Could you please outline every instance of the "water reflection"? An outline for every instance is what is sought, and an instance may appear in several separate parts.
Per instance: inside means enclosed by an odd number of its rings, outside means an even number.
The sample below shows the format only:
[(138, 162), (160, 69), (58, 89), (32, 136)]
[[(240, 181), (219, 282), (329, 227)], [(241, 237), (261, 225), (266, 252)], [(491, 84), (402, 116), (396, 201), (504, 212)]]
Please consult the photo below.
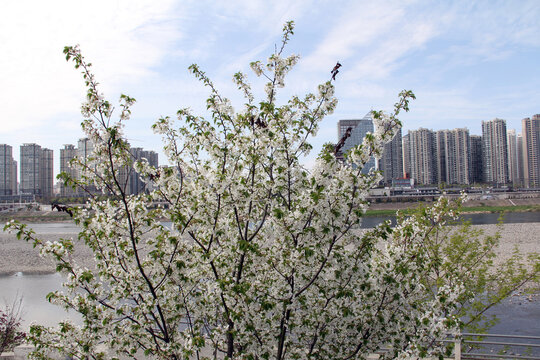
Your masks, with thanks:
[(68, 313), (62, 308), (49, 303), (46, 299), (46, 295), (52, 291), (61, 290), (62, 286), (62, 277), (58, 274), (36, 275), (18, 273), (11, 276), (0, 276), (0, 302), (11, 305), (17, 296), (22, 296), (23, 299), (22, 306), (23, 327), (26, 328), (33, 322), (48, 326), (52, 326), (64, 319), (69, 319), (77, 321), (78, 317), (72, 312)]

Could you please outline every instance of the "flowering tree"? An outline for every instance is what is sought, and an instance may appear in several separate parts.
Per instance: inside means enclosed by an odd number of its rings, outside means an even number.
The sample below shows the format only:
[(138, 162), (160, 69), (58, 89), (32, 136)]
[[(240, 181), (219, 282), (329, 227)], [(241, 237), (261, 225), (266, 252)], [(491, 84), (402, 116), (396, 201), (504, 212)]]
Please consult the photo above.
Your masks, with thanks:
[[(363, 233), (357, 230), (367, 204), (368, 190), (379, 181), (378, 173), (362, 174), (360, 170), (371, 156), (380, 156), (384, 143), (392, 139), (400, 125), (397, 116), (415, 95), (404, 90), (392, 113), (373, 112), (376, 130), (338, 162), (334, 145), (325, 145), (311, 171), (305, 168), (300, 161), (312, 148), (308, 140), (316, 134), (319, 122), (335, 109), (337, 102), (331, 80), (319, 85), (317, 93), (293, 97), (285, 104), (276, 104), (276, 93), (285, 85), (285, 77), (300, 58), (296, 55), (284, 56), (284, 49), (294, 29), (291, 21), (284, 28), (282, 43), (264, 64), (256, 61), (250, 65), (256, 75), (266, 81), (266, 97), (256, 102), (245, 74), (236, 73), (233, 80), (247, 101), (241, 110), (235, 112), (230, 101), (219, 93), (205, 73), (193, 64), (189, 70), (211, 91), (207, 102), (210, 118), (194, 116), (188, 109), (178, 110), (179, 127), (168, 117), (160, 119), (152, 128), (162, 136), (170, 167), (155, 170), (145, 161), (133, 162), (121, 129), (128, 118), (134, 99), (121, 95), (119, 120), (113, 121), (113, 106), (102, 97), (90, 68), (77, 47), (65, 47), (65, 56), (81, 69), (89, 92), (82, 108), (84, 131), (95, 146), (91, 158), (75, 160), (83, 175), (77, 180), (64, 175), (66, 183), (86, 189), (93, 187), (109, 195), (107, 200), (98, 200), (91, 190), (88, 209), (74, 209), (74, 221), (82, 226), (78, 240), (66, 239), (44, 243), (21, 224), (12, 223), (7, 225), (56, 261), (58, 271), (66, 275), (67, 293), (50, 293), (49, 300), (79, 312), (83, 320), (80, 326), (64, 321), (56, 328), (33, 326), (29, 334), (36, 345), (35, 358), (44, 358), (53, 350), (76, 359), (134, 357), (178, 359), (191, 358), (266, 359), (361, 359), (384, 346), (389, 347), (388, 357), (423, 356), (440, 350), (433, 341), (457, 324), (452, 314), (463, 288), (450, 272), (444, 284), (429, 289), (421, 283), (427, 271), (428, 255), (421, 242), (434, 225), (407, 221), (391, 230), (387, 224)], [(70, 253), (83, 242), (94, 251), (95, 268), (83, 268), (71, 261)], [(136, 170), (153, 188), (148, 194), (127, 195), (128, 172)], [(431, 209), (436, 226), (443, 225), (447, 208), (442, 206)]]

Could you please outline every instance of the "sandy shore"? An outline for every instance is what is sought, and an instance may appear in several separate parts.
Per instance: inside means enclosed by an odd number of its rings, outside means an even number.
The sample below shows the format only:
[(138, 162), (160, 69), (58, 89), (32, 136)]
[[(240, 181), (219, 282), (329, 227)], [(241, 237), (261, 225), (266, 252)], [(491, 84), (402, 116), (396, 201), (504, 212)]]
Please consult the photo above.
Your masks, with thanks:
[[(33, 248), (33, 245), (22, 240), (17, 240), (14, 234), (0, 232), (0, 275), (6, 275), (13, 274), (17, 272), (30, 273), (49, 273), (54, 272), (54, 265), (48, 260), (40, 257), (37, 249)], [(502, 261), (510, 256), (516, 247), (522, 253), (540, 252), (540, 222), (535, 223), (505, 224), (502, 228), (500, 245), (498, 249), (498, 257), (496, 263)], [(92, 268), (93, 257), (91, 251), (84, 246), (76, 246), (74, 258), (78, 263)], [(54, 241), (60, 238), (77, 238), (77, 233), (38, 233), (38, 236), (45, 241)], [(474, 227), (484, 230), (485, 234), (494, 234), (497, 229), (497, 225), (475, 225)]]
[[(23, 240), (17, 240), (14, 234), (9, 234), (0, 232), (0, 275), (8, 275), (20, 272), (31, 274), (43, 274), (55, 272), (55, 267), (50, 260), (40, 257), (38, 250), (34, 248), (32, 243), (28, 243)], [(86, 247), (77, 246), (74, 258), (76, 261), (87, 266), (91, 264), (93, 260), (92, 252)], [(46, 234), (38, 234), (39, 238), (45, 241), (54, 241), (63, 238), (77, 237), (77, 234), (68, 234), (48, 233)]]

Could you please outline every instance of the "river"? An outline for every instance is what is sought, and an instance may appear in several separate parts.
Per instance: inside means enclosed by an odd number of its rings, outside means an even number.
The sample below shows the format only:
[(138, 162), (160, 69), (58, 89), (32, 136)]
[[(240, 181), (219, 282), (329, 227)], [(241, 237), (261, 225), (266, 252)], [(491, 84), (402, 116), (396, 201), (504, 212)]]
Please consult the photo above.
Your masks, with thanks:
[[(51, 291), (61, 289), (62, 278), (58, 274), (32, 275), (19, 273), (11, 276), (0, 276), (0, 304), (4, 303), (11, 304), (17, 296), (21, 296), (23, 300), (23, 323), (26, 328), (31, 321), (50, 326), (56, 324), (59, 320), (68, 317), (77, 321), (77, 317), (57, 306), (49, 304), (45, 299), (46, 295)], [(491, 332), (518, 335), (527, 335), (540, 336), (540, 296), (527, 297), (523, 296), (515, 296), (490, 310), (489, 312), (498, 316), (501, 320), (499, 324), (492, 328)], [(72, 234), (78, 232), (78, 227), (70, 223), (40, 223), (36, 224), (28, 224), (39, 234), (64, 234)], [(517, 223), (540, 222), (540, 213), (535, 211), (530, 213), (506, 213), (504, 223)], [(494, 224), (498, 222), (499, 214), (468, 214), (464, 216), (474, 224)], [(365, 217), (361, 227), (370, 228), (385, 220), (396, 221), (390, 217)]]
[[(71, 234), (79, 232), (79, 227), (75, 224), (65, 222), (67, 223), (35, 223), (27, 224), (38, 233), (48, 234), (53, 233), (61, 233)], [(540, 222), (540, 212), (508, 212), (510, 213), (505, 213), (503, 219), (504, 223), (525, 223)], [(501, 216), (499, 213), (474, 213), (470, 214), (463, 214), (462, 218), (471, 222), (472, 225), (497, 224)], [(361, 228), (371, 228), (387, 220), (391, 221), (392, 224), (395, 224), (395, 216), (367, 216), (362, 219)], [(171, 222), (166, 222), (163, 224), (170, 226)]]

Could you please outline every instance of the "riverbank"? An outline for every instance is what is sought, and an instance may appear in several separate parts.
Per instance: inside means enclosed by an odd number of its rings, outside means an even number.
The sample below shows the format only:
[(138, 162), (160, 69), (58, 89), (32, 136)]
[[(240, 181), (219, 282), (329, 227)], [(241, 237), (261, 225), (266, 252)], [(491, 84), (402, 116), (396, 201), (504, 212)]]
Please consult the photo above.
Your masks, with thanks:
[(67, 213), (63, 212), (53, 211), (17, 211), (15, 212), (6, 212), (0, 213), (0, 223), (4, 223), (11, 220), (14, 220), (25, 223), (43, 223), (41, 222), (54, 223), (67, 222), (71, 221), (71, 217)]
[[(532, 198), (512, 199), (474, 199), (466, 201), (462, 206), (462, 213), (495, 213), (518, 212), (539, 212), (539, 222), (540, 220), (540, 198), (536, 197)], [(420, 202), (372, 202), (365, 216), (394, 216), (398, 210), (402, 213), (409, 213), (414, 211), (419, 207), (423, 207), (432, 205), (433, 201), (424, 201)]]
[[(32, 243), (28, 243), (22, 240), (17, 240), (14, 234), (0, 232), (0, 275), (11, 275), (20, 272), (27, 274), (46, 274), (55, 272), (55, 266), (47, 259), (40, 257), (38, 251), (34, 248)], [(473, 225), (478, 229), (483, 230), (486, 235), (494, 235), (499, 228), (501, 237), (494, 265), (496, 266), (512, 255), (515, 249), (524, 254), (535, 252), (540, 252), (540, 218), (539, 222), (503, 224), (500, 228), (496, 225)], [(77, 234), (73, 227), (65, 230), (41, 231), (37, 229), (38, 237), (45, 241), (54, 241), (60, 238), (72, 238), (77, 239)], [(75, 251), (73, 258), (79, 264), (93, 268), (93, 253), (83, 244), (76, 244)]]
[[(539, 222), (540, 220), (540, 197), (531, 197), (529, 198), (511, 198), (501, 199), (497, 198), (489, 199), (471, 199), (464, 203), (462, 209), (463, 213), (490, 213), (513, 212), (539, 212)], [(48, 210), (44, 210), (38, 211), (35, 210), (31, 211), (0, 212), (0, 223), (15, 220), (26, 223), (55, 223), (70, 222), (71, 218), (68, 213)], [(414, 201), (392, 202), (382, 202), (372, 201), (365, 216), (394, 216), (398, 210), (403, 213), (412, 212), (419, 207), (432, 205), (434, 201)]]

